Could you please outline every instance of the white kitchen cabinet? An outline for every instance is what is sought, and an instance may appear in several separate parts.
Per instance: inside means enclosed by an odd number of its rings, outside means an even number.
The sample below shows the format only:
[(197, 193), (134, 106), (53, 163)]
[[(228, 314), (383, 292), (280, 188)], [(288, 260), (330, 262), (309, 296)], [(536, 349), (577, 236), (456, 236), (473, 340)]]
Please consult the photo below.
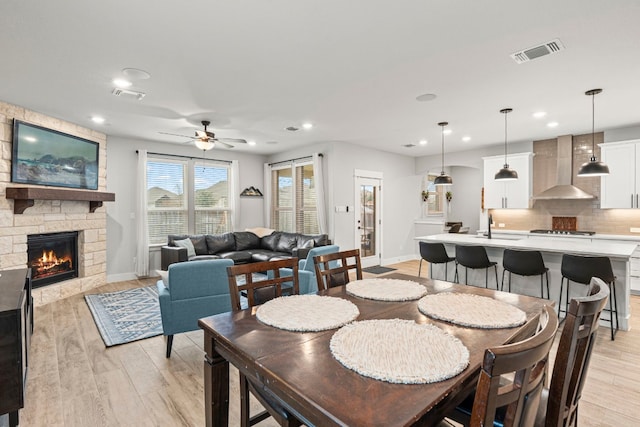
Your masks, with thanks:
[(601, 178), (601, 208), (640, 208), (639, 202), (640, 184), (640, 140), (634, 140), (603, 144), (600, 145), (602, 160), (609, 166), (610, 174)]
[(533, 153), (519, 153), (517, 154), (509, 154), (507, 160), (510, 168), (515, 170), (518, 174), (518, 180), (510, 181), (495, 181), (494, 176), (504, 166), (504, 155), (500, 156), (484, 157), (484, 209), (503, 209), (507, 208), (516, 209), (524, 209), (529, 208), (530, 199), (532, 190), (532, 163)]

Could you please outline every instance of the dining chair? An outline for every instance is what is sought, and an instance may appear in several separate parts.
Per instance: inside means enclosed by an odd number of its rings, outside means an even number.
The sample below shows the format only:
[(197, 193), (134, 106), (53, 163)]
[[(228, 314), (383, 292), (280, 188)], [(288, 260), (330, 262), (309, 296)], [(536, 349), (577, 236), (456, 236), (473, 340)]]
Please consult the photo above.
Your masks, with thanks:
[(607, 284), (601, 279), (594, 277), (590, 283), (589, 296), (572, 299), (565, 320), (558, 346), (549, 389), (543, 390), (541, 401), (535, 425), (541, 427), (577, 426), (578, 410), (578, 405), (589, 365), (591, 355), (595, 341), (600, 316), (606, 305), (610, 292)]
[[(455, 261), (455, 257), (450, 257), (446, 251), (445, 244), (433, 242), (426, 242), (420, 241), (419, 244), (421, 259), (420, 258), (418, 277), (421, 276), (422, 261), (425, 260), (430, 264), (429, 271), (430, 278), (433, 278), (432, 269), (432, 264), (445, 264), (445, 274), (444, 281), (448, 280), (448, 270), (447, 272), (448, 263)], [(454, 278), (454, 281), (457, 281), (457, 274)]]
[(550, 299), (549, 286), (549, 270), (545, 265), (540, 251), (528, 250), (505, 249), (503, 253), (503, 271), (501, 289), (504, 291), (505, 275), (508, 271), (508, 291), (511, 292), (511, 278), (512, 274), (523, 276), (536, 276), (540, 275), (540, 297), (544, 299), (544, 293), (543, 278), (546, 277), (547, 299)]
[(322, 255), (314, 257), (314, 260), (318, 290), (324, 290), (332, 287), (344, 285), (350, 282), (349, 270), (355, 270), (356, 277), (359, 281), (363, 278), (359, 248), (330, 254)]
[[(610, 294), (608, 311), (610, 315), (608, 319), (602, 319), (610, 323), (611, 340), (615, 340), (615, 335), (619, 329), (616, 290), (615, 284), (616, 278), (613, 272), (611, 262), (608, 257), (600, 256), (584, 256), (568, 254), (564, 254), (561, 263), (561, 272), (562, 276), (560, 290), (560, 296), (558, 302), (558, 317), (561, 312), (567, 312), (567, 308), (569, 304), (569, 286), (571, 282), (579, 283), (585, 285), (590, 285), (592, 277), (596, 277), (602, 280), (609, 288)], [(567, 286), (565, 290), (565, 302), (564, 311), (562, 308), (562, 296), (565, 278), (567, 282)]]
[[(535, 334), (521, 341), (486, 349), (469, 418), (457, 410), (452, 419), (459, 423), (473, 427), (498, 425), (506, 427), (519, 426), (530, 426), (534, 424), (548, 368), (548, 357), (559, 325), (554, 309), (546, 305), (536, 319), (531, 320), (539, 325)], [(446, 418), (440, 426), (448, 426), (452, 425)]]
[(494, 267), (495, 271), (496, 285), (496, 289), (498, 289), (497, 262), (489, 260), (484, 246), (466, 245), (455, 245), (456, 269), (456, 278), (459, 278), (458, 265), (465, 267), (465, 285), (468, 285), (468, 269), (485, 269), (485, 287), (488, 288), (488, 272), (489, 268)]
[[(283, 288), (287, 290), (289, 295), (299, 294), (298, 262), (296, 258), (260, 262), (229, 266), (227, 272), (233, 311), (241, 311), (241, 296), (246, 293), (248, 308), (251, 308), (283, 294)], [(256, 381), (248, 379), (241, 371), (239, 375), (240, 385), (240, 397), (241, 427), (247, 427), (258, 423), (271, 416), (282, 426), (300, 426), (302, 423), (290, 413), (266, 390), (264, 385)], [(250, 391), (266, 410), (251, 417), (249, 395)], [(292, 271), (286, 275), (282, 275), (280, 270), (286, 268)], [(261, 273), (260, 280), (254, 281), (254, 273)]]

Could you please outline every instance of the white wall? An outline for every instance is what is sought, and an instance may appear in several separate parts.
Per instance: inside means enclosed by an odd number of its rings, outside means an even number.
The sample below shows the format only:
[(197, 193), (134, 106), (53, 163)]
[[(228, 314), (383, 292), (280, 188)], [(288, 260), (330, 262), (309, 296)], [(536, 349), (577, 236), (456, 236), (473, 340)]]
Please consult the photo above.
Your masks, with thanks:
[[(202, 157), (202, 152), (192, 147), (141, 140), (126, 139), (118, 137), (109, 137), (107, 147), (107, 177), (107, 191), (116, 193), (115, 203), (104, 203), (107, 208), (107, 278), (108, 282), (135, 279), (134, 259), (136, 255), (135, 241), (136, 231), (134, 214), (135, 210), (136, 178), (137, 157), (136, 150), (145, 148), (150, 152), (198, 157)], [(227, 150), (214, 150), (206, 153), (206, 157), (224, 160), (239, 160), (240, 190), (250, 186), (263, 189), (263, 167), (266, 157)], [(240, 198), (240, 223), (237, 230), (263, 225), (263, 198)], [(152, 271), (160, 267), (156, 256), (153, 252), (151, 263)]]

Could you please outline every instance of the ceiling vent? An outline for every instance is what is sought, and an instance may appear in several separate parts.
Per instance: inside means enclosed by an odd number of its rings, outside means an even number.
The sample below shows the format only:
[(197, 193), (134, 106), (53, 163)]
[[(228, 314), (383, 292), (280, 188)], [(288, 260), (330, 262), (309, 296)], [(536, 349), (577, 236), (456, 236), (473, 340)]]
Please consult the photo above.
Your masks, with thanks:
[(540, 45), (536, 46), (520, 51), (514, 53), (510, 55), (515, 61), (519, 64), (533, 60), (543, 56), (556, 53), (565, 49), (562, 43), (558, 38)]
[(416, 146), (415, 144), (409, 143), (407, 144), (401, 145), (406, 148), (411, 148)]
[(116, 96), (126, 98), (130, 98), (138, 100), (142, 100), (145, 96), (146, 94), (142, 92), (135, 91), (121, 88), (114, 88), (112, 92), (113, 95)]

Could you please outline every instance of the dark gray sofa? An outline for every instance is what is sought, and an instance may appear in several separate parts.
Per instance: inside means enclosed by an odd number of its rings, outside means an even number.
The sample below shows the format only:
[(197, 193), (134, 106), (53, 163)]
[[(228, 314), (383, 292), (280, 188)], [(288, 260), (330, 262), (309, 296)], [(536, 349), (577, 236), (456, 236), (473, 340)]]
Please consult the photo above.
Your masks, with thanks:
[[(161, 248), (161, 270), (167, 270), (169, 265), (178, 262), (223, 258), (232, 260), (237, 264), (255, 262), (294, 257), (303, 259), (311, 248), (330, 244), (327, 234), (315, 235), (307, 235), (277, 231), (262, 238), (251, 232), (244, 231), (242, 232), (232, 232), (215, 235), (168, 235), (168, 244)], [(174, 241), (188, 239), (193, 243), (196, 255), (188, 258), (187, 248), (175, 246)]]

